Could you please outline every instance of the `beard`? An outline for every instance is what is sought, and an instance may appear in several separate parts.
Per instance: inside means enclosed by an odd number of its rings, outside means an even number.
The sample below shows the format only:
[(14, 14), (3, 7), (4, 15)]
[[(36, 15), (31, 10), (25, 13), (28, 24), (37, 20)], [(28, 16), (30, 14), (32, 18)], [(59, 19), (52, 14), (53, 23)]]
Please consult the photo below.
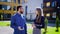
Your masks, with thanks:
[(19, 12), (22, 14), (23, 14), (23, 11)]

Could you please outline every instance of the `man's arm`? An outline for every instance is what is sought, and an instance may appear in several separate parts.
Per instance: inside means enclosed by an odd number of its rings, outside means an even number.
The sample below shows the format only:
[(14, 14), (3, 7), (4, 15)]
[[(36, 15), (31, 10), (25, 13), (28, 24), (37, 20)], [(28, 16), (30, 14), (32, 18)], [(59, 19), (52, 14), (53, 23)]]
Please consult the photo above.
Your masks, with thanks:
[(11, 27), (14, 29), (24, 30), (24, 28), (21, 29), (21, 27), (16, 25), (16, 21), (15, 23), (16, 19), (15, 16), (12, 16), (11, 19)]
[(17, 29), (17, 27), (15, 21), (15, 17), (13, 15), (11, 18), (11, 26), (12, 28)]
[(45, 22), (44, 21), (45, 19), (43, 15), (42, 17), (42, 24), (43, 24), (42, 28), (46, 27), (45, 26)]

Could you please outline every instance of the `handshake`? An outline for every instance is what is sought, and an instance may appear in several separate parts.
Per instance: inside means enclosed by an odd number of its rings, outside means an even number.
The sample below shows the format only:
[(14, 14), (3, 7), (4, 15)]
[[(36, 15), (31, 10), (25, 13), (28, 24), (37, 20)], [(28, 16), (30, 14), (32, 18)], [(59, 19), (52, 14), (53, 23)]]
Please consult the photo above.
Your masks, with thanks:
[(18, 26), (18, 30), (24, 30), (24, 27), (22, 27)]

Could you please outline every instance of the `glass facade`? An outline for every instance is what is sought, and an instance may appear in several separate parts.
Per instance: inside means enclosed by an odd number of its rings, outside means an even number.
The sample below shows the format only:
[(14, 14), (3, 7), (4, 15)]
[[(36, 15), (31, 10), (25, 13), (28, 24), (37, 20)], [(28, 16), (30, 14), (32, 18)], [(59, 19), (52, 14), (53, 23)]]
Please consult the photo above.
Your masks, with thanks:
[(5, 10), (11, 10), (11, 6), (4, 5), (0, 5), (0, 9)]
[(14, 0), (14, 3), (16, 3), (16, 0)]
[(22, 0), (22, 4), (23, 4), (28, 1), (26, 0)]
[(55, 11), (52, 15), (52, 18), (56, 18), (56, 12)]
[(57, 5), (57, 1), (50, 0), (52, 1), (48, 0), (43, 0), (43, 4), (44, 12), (45, 16), (48, 17), (48, 20), (55, 20), (56, 19), (56, 15), (57, 7), (56, 9)]
[(2, 9), (2, 5), (0, 5), (0, 9)]
[(0, 20), (1, 18), (1, 13), (0, 15)]
[(50, 7), (50, 2), (47, 2), (46, 5), (46, 7)]
[(15, 7), (14, 5), (13, 10), (16, 11), (16, 6)]
[[(0, 4), (1, 2), (0, 7), (0, 12), (1, 10), (0, 15), (0, 20), (5, 20), (10, 19), (12, 14), (14, 14), (17, 9), (15, 8), (17, 8), (16, 5), (17, 7), (20, 3), (20, 0), (4, 0), (0, 0)], [(16, 2), (18, 2), (17, 6), (16, 4), (15, 6)], [(24, 4), (24, 0), (21, 0), (23, 2)], [(13, 6), (11, 5), (14, 4)], [(10, 6), (9, 4), (10, 2)], [(4, 2), (5, 2), (5, 3), (4, 4)], [(22, 4), (22, 3), (21, 2), (21, 4)]]
[(11, 0), (0, 0), (0, 2), (11, 2)]
[(9, 20), (11, 18), (11, 14), (8, 14), (0, 13), (0, 21), (3, 17), (3, 20), (7, 20), (5, 19)]
[[(0, 0), (0, 2), (11, 2), (11, 0)], [(20, 0), (17, 0), (18, 2), (18, 4), (20, 4)], [(14, 0), (13, 1), (15, 4), (16, 2), (16, 0)], [(23, 2), (25, 1), (23, 0), (22, 0)]]
[(52, 5), (50, 6), (54, 7), (55, 6), (55, 2), (52, 2)]
[[(20, 0), (17, 0), (19, 2), (17, 3), (20, 4)], [(14, 0), (13, 0), (14, 2), (15, 4), (16, 2), (16, 0)]]
[(11, 14), (3, 14), (3, 17), (4, 19), (11, 18)]
[(18, 4), (20, 4), (20, 0), (18, 0)]
[(46, 16), (49, 17), (50, 17), (50, 13), (47, 13)]

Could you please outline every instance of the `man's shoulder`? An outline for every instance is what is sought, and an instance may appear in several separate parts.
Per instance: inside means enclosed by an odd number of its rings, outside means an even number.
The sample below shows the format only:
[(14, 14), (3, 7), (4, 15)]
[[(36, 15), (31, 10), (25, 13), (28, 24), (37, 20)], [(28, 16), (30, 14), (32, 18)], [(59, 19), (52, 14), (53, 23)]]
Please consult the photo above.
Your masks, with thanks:
[(18, 15), (16, 14), (12, 15), (14, 16)]
[(18, 14), (14, 14), (14, 15), (11, 16), (14, 17)]

